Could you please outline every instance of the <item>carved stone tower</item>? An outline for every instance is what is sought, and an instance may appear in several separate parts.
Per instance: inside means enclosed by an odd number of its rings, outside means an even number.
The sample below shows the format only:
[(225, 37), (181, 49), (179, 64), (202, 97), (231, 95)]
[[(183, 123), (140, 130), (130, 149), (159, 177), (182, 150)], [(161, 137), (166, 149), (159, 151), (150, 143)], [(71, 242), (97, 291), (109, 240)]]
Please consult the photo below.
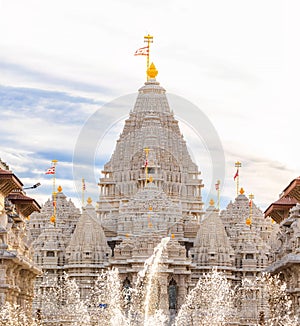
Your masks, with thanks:
[(181, 205), (183, 220), (200, 220), (203, 204), (201, 195), (202, 181), (199, 177), (200, 173), (197, 166), (192, 160), (174, 115), (169, 106), (165, 90), (156, 80), (157, 71), (153, 63), (148, 71), (149, 80), (141, 87), (134, 107), (125, 123), (124, 129), (118, 140), (113, 154), (110, 160), (104, 167), (103, 176), (100, 180), (100, 198), (98, 204), (98, 213), (106, 234), (111, 243), (118, 242), (117, 235), (118, 231), (117, 222), (123, 204), (136, 194), (138, 190), (143, 188), (147, 182), (151, 179), (154, 185), (161, 189), (168, 198), (173, 202)]

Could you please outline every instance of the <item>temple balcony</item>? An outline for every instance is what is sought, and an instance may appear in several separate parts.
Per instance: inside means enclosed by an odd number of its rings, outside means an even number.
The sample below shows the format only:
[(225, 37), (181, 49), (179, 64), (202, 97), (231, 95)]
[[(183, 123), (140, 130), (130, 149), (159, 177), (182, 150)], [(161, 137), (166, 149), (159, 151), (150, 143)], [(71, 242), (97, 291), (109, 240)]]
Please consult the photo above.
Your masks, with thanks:
[(114, 179), (110, 178), (100, 178), (100, 182), (97, 184), (100, 186), (106, 184), (104, 185), (109, 184), (115, 184), (116, 182)]
[(257, 267), (257, 260), (255, 259), (242, 259), (242, 267), (245, 268), (249, 268), (253, 269), (251, 268), (256, 269)]

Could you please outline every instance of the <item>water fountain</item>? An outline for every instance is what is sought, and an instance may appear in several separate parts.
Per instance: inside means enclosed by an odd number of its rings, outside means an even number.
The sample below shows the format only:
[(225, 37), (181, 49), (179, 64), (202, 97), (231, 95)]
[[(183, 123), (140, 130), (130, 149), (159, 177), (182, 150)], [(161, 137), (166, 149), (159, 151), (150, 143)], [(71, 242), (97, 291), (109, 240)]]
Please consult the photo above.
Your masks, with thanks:
[(89, 298), (81, 299), (79, 289), (75, 281), (65, 275), (58, 280), (49, 279), (49, 283), (44, 285), (46, 290), (38, 294), (43, 297), (43, 306), (35, 320), (27, 310), (15, 305), (6, 304), (0, 308), (0, 326), (40, 326), (44, 325), (63, 326), (67, 325), (84, 326), (165, 326), (169, 325), (176, 326), (192, 325), (207, 326), (238, 325), (237, 311), (244, 300), (253, 292), (263, 290), (267, 297), (268, 306), (263, 307), (256, 325), (267, 326), (294, 326), (299, 325), (290, 310), (291, 302), (286, 292), (285, 284), (277, 277), (272, 277), (267, 274), (258, 279), (253, 280), (245, 279), (240, 286), (234, 288), (223, 274), (214, 269), (199, 279), (197, 285), (189, 292), (184, 303), (180, 309), (175, 320), (171, 322), (168, 317), (157, 307), (156, 280), (159, 274), (162, 252), (171, 238), (163, 238), (160, 244), (154, 249), (154, 253), (145, 263), (143, 269), (139, 272), (135, 286), (131, 288), (124, 288), (120, 280), (117, 268), (101, 273), (95, 284), (91, 286)]
[(195, 288), (191, 290), (180, 310), (175, 321), (175, 326), (194, 325), (213, 326), (222, 325), (226, 325), (230, 322), (234, 321), (234, 291), (224, 275), (217, 272), (217, 270), (211, 270), (213, 271), (205, 275), (204, 278), (199, 280)]

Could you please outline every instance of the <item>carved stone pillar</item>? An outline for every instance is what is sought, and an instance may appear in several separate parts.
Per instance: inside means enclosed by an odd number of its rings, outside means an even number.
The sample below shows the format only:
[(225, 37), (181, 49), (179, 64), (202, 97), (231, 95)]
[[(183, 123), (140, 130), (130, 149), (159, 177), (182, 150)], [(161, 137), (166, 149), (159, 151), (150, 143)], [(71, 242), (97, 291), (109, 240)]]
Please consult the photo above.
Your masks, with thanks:
[(159, 309), (160, 309), (167, 315), (169, 310), (169, 306), (168, 289), (168, 274), (161, 273), (159, 276), (160, 292), (159, 305)]
[(178, 297), (177, 301), (178, 305), (177, 309), (181, 309), (180, 308), (184, 302), (185, 298), (187, 294), (187, 279), (185, 275), (181, 275), (179, 276), (178, 293)]

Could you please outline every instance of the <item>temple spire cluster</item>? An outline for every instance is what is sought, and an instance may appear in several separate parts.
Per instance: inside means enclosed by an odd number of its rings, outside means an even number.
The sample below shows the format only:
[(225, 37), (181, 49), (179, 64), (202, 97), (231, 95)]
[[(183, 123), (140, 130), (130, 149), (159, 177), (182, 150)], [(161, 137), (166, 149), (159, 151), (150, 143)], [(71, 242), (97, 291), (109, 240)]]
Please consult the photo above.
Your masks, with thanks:
[[(96, 280), (101, 271), (117, 268), (124, 288), (133, 287), (145, 262), (153, 253), (154, 248), (166, 237), (170, 238), (162, 254), (157, 278), (155, 282), (156, 306), (172, 319), (182, 305), (186, 296), (202, 277), (214, 267), (237, 287), (245, 277), (253, 281), (262, 274), (269, 265), (276, 238), (277, 225), (272, 224), (270, 217), (266, 217), (254, 201), (254, 194), (246, 196), (244, 189), (240, 187), (239, 177), (241, 162), (235, 162), (236, 172), (232, 183), (236, 182), (236, 198), (227, 204), (226, 208), (220, 211), (220, 180), (216, 180), (217, 201), (212, 199), (205, 210), (202, 198), (202, 190), (204, 186), (199, 168), (192, 159), (176, 118), (169, 105), (165, 90), (156, 79), (158, 72), (154, 64), (149, 62), (150, 46), (154, 38), (148, 34), (145, 38), (147, 46), (136, 51), (136, 55), (147, 55), (147, 81), (139, 89), (135, 104), (125, 122), (110, 159), (105, 163), (99, 179), (99, 197), (95, 206), (89, 197), (80, 212), (60, 189), (53, 191), (53, 197), (44, 204), (40, 213), (32, 213), (28, 226), (31, 242), (33, 246), (35, 263), (49, 276), (60, 280), (65, 271), (78, 282), (82, 298), (86, 297), (91, 286)], [(294, 241), (298, 241), (299, 207), (291, 199), (299, 200), (299, 183), (266, 212), (279, 222), (284, 221), (285, 231), (291, 226), (294, 231)], [(267, 300), (261, 289), (248, 292), (239, 308), (236, 325), (255, 325)], [(36, 289), (44, 291), (47, 286), (45, 273), (37, 278)], [(35, 309), (46, 313), (41, 299), (37, 296), (34, 305)], [(53, 213), (53, 201), (55, 201), (55, 224), (49, 221)], [(289, 219), (285, 220), (289, 213), (286, 207), (295, 209)], [(283, 260), (286, 252), (278, 249), (278, 253)], [(284, 206), (287, 201), (293, 206)], [(293, 243), (295, 253), (297, 245)]]

